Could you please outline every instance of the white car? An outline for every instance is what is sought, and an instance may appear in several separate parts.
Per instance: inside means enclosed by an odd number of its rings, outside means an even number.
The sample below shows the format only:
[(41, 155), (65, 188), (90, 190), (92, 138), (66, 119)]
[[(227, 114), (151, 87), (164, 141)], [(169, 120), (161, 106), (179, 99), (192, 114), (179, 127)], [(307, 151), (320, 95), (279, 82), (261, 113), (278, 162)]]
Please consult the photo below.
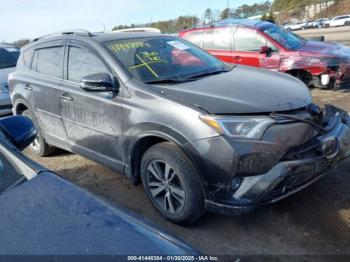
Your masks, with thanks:
[(293, 31), (298, 30), (306, 29), (307, 27), (308, 22), (304, 21), (305, 22), (299, 22), (292, 24), (288, 24), (285, 26), (284, 27), (285, 29)]
[(20, 52), (20, 50), (12, 46), (0, 44), (0, 116), (4, 116), (12, 114), (12, 105), (8, 89), (8, 75), (15, 71), (17, 62)]
[(350, 25), (350, 15), (343, 15), (341, 16), (337, 16), (330, 20), (326, 22), (326, 26), (329, 27), (343, 26)]

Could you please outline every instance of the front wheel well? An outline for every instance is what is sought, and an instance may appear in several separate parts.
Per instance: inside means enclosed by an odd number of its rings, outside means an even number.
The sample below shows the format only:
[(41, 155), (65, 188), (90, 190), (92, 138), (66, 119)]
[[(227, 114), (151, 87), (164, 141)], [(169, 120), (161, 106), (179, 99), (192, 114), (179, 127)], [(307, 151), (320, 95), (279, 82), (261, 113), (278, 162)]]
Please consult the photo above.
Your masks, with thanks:
[(299, 79), (306, 84), (306, 85), (310, 87), (312, 85), (313, 77), (311, 73), (305, 70), (299, 69), (295, 69), (287, 71), (287, 73)]
[(142, 138), (137, 142), (133, 148), (131, 155), (130, 163), (131, 171), (131, 175), (132, 179), (135, 184), (139, 184), (141, 180), (139, 179), (141, 178), (140, 173), (141, 161), (144, 154), (149, 148), (157, 144), (164, 142), (171, 142), (163, 138), (156, 136), (148, 136), (143, 138)]
[(15, 114), (18, 115), (22, 115), (24, 111), (28, 110), (28, 107), (24, 104), (20, 102), (17, 104), (16, 105), (15, 110)]

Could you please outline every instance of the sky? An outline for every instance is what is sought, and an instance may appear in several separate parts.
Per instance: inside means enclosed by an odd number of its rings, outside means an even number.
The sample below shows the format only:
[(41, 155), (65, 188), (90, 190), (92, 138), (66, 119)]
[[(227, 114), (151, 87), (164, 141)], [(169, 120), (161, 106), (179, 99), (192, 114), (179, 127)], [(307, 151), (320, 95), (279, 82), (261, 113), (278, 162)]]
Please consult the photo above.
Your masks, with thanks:
[[(86, 29), (92, 31), (102, 31), (105, 25), (106, 31), (111, 30), (115, 25), (126, 24), (126, 25), (159, 21), (172, 19), (182, 15), (197, 15), (201, 18), (206, 8), (222, 10), (227, 6), (227, 0), (0, 0), (0, 41), (13, 41), (25, 38), (31, 38), (52, 32), (70, 29)], [(250, 4), (262, 1), (256, 0), (229, 0), (231, 8), (239, 6), (243, 4)]]

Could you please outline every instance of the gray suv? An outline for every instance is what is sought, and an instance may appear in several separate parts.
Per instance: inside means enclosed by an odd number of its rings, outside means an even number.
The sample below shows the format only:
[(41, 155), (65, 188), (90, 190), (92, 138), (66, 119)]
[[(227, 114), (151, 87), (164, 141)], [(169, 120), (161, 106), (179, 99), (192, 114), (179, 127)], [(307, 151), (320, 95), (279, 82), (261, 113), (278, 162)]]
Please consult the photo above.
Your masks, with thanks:
[(176, 223), (188, 224), (196, 220), (207, 210), (227, 214), (238, 214), (283, 198), (309, 185), (350, 154), (349, 114), (330, 105), (323, 110), (313, 104), (308, 88), (299, 80), (287, 75), (244, 66), (228, 66), (203, 50), (184, 40), (172, 36), (148, 33), (114, 33), (92, 34), (86, 31), (71, 31), (42, 37), (34, 40), (22, 50), (16, 72), (10, 76), (10, 90), (15, 115), (25, 115), (32, 119), (38, 130), (38, 137), (30, 147), (33, 152), (40, 156), (49, 155), (57, 147), (79, 154), (126, 175), (136, 184), (142, 181), (147, 196), (162, 216)]

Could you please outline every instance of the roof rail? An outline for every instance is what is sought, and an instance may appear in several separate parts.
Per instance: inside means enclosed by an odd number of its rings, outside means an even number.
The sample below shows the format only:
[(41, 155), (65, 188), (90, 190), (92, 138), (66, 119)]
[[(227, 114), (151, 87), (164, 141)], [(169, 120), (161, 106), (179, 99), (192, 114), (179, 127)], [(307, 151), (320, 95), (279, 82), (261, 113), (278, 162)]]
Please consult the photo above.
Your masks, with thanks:
[(145, 27), (133, 27), (135, 28), (130, 28), (115, 30), (112, 32), (144, 32), (157, 33), (161, 33), (161, 30), (157, 28)]
[(78, 35), (90, 37), (93, 36), (88, 30), (79, 29), (77, 30), (69, 30), (56, 32), (45, 35), (43, 35), (39, 37), (34, 38), (31, 42), (34, 42), (39, 40), (43, 38), (55, 36), (62, 35)]

